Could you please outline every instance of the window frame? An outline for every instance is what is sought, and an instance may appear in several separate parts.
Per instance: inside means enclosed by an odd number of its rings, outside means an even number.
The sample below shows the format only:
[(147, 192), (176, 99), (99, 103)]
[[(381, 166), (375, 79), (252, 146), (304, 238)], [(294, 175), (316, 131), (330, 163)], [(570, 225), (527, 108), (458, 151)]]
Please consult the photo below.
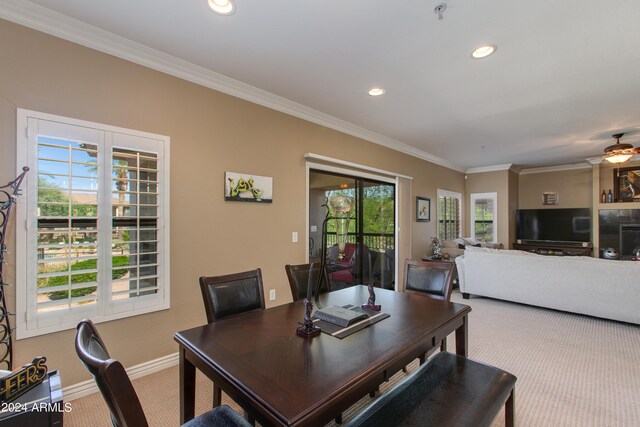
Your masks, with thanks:
[[(75, 328), (78, 321), (85, 317), (90, 317), (94, 323), (98, 323), (163, 310), (170, 309), (170, 137), (23, 109), (17, 109), (17, 168), (28, 166), (31, 171), (26, 174), (24, 191), (16, 206), (16, 340)], [(98, 147), (97, 163), (98, 167), (98, 218), (105, 219), (97, 222), (98, 250), (98, 276), (97, 303), (83, 306), (38, 313), (36, 300), (37, 290), (37, 258), (36, 254), (38, 229), (37, 205), (38, 185), (38, 138), (40, 134), (37, 128), (44, 122), (51, 128), (82, 130), (94, 133)], [(118, 148), (157, 153), (157, 222), (158, 254), (157, 259), (158, 293), (117, 300), (112, 298), (111, 264), (112, 256), (112, 174), (113, 169), (112, 152)], [(61, 137), (66, 135), (47, 135)]]
[[(497, 243), (498, 224), (497, 219), (498, 215), (497, 210), (498, 207), (497, 202), (497, 192), (488, 192), (484, 193), (470, 193), (470, 237), (477, 240), (476, 236), (475, 227), (476, 222), (475, 215), (475, 204), (477, 200), (482, 199), (488, 199), (492, 200), (493, 204), (493, 219), (491, 222), (493, 225), (494, 232), (492, 241), (488, 242), (483, 240), (482, 243)], [(481, 222), (487, 222), (486, 220)]]
[(462, 194), (458, 192), (447, 190), (437, 188), (436, 207), (436, 234), (440, 240), (451, 240), (445, 238), (441, 236), (441, 229), (440, 206), (440, 201), (442, 197), (447, 198), (453, 198), (457, 199), (459, 205), (457, 223), (458, 221), (458, 232), (460, 235), (454, 237), (453, 239), (460, 238), (463, 230), (462, 214), (463, 210), (463, 201)]

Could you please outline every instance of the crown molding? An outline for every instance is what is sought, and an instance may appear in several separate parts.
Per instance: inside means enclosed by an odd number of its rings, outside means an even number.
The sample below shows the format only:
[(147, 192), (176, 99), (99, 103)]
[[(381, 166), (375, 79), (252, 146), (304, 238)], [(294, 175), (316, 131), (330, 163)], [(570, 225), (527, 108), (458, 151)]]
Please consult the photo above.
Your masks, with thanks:
[(513, 165), (514, 164), (499, 164), (501, 165), (497, 165), (478, 167), (470, 168), (466, 170), (466, 174), (479, 173), (499, 171), (506, 171), (511, 169)]
[(559, 166), (540, 167), (523, 169), (520, 171), (520, 175), (554, 172), (574, 170), (583, 169), (590, 169), (593, 167), (587, 163), (576, 163), (578, 164), (558, 165)]
[(332, 129), (459, 172), (464, 170), (445, 159), (439, 157), (401, 142), (271, 93), (257, 88), (138, 43), (25, 0), (3, 0), (0, 6), (0, 18), (109, 54), (114, 56), (247, 101)]

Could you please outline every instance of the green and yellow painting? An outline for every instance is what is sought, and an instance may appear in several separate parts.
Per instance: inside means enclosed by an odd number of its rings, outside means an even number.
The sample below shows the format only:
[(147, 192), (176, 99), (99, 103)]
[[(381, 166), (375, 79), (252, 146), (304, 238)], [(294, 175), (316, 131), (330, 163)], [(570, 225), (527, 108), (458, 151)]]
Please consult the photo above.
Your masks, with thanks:
[(225, 172), (225, 200), (230, 201), (252, 202), (261, 203), (272, 203), (272, 184), (273, 178), (249, 174), (239, 173)]

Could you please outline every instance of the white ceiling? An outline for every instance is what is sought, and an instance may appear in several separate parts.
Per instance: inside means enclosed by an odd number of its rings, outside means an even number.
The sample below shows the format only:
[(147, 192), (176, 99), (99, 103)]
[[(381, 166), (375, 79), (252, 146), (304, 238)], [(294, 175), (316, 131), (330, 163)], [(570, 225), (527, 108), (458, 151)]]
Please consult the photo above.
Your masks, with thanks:
[[(631, 131), (622, 141), (640, 146), (640, 1), (550, 0), (525, 1), (503, 0), (469, 1), (449, 0), (442, 21), (432, 12), (438, 1), (412, 0), (237, 0), (237, 13), (227, 17), (215, 15), (208, 8), (206, 0), (120, 0), (98, 1), (76, 0), (0, 0), (0, 16), (73, 40), (72, 31), (59, 31), (63, 26), (80, 28), (75, 21), (39, 8), (36, 4), (264, 91), (253, 91), (264, 105), (277, 104), (300, 110), (299, 116), (451, 166), (459, 170), (510, 163), (525, 167), (578, 163), (599, 153), (612, 142), (611, 133)], [(483, 60), (472, 60), (470, 52), (486, 42), (498, 45), (497, 53)], [(377, 99), (366, 94), (372, 86), (383, 86), (387, 93)], [(101, 49), (100, 42), (74, 40)], [(84, 26), (85, 39), (90, 38), (90, 27)], [(127, 41), (113, 37), (110, 45)], [(244, 92), (255, 90), (242, 85)], [(31, 19), (18, 16), (27, 12)], [(95, 29), (95, 35), (107, 34)]]

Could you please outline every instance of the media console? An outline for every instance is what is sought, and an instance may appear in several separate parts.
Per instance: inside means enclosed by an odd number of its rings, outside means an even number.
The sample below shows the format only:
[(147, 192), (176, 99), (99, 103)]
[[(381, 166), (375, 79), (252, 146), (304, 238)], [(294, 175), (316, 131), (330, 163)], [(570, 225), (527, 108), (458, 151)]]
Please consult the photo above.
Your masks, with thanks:
[(531, 240), (519, 240), (512, 246), (517, 250), (522, 250), (542, 255), (565, 256), (591, 256), (593, 247), (592, 242), (579, 242), (575, 243), (569, 242), (529, 241)]

